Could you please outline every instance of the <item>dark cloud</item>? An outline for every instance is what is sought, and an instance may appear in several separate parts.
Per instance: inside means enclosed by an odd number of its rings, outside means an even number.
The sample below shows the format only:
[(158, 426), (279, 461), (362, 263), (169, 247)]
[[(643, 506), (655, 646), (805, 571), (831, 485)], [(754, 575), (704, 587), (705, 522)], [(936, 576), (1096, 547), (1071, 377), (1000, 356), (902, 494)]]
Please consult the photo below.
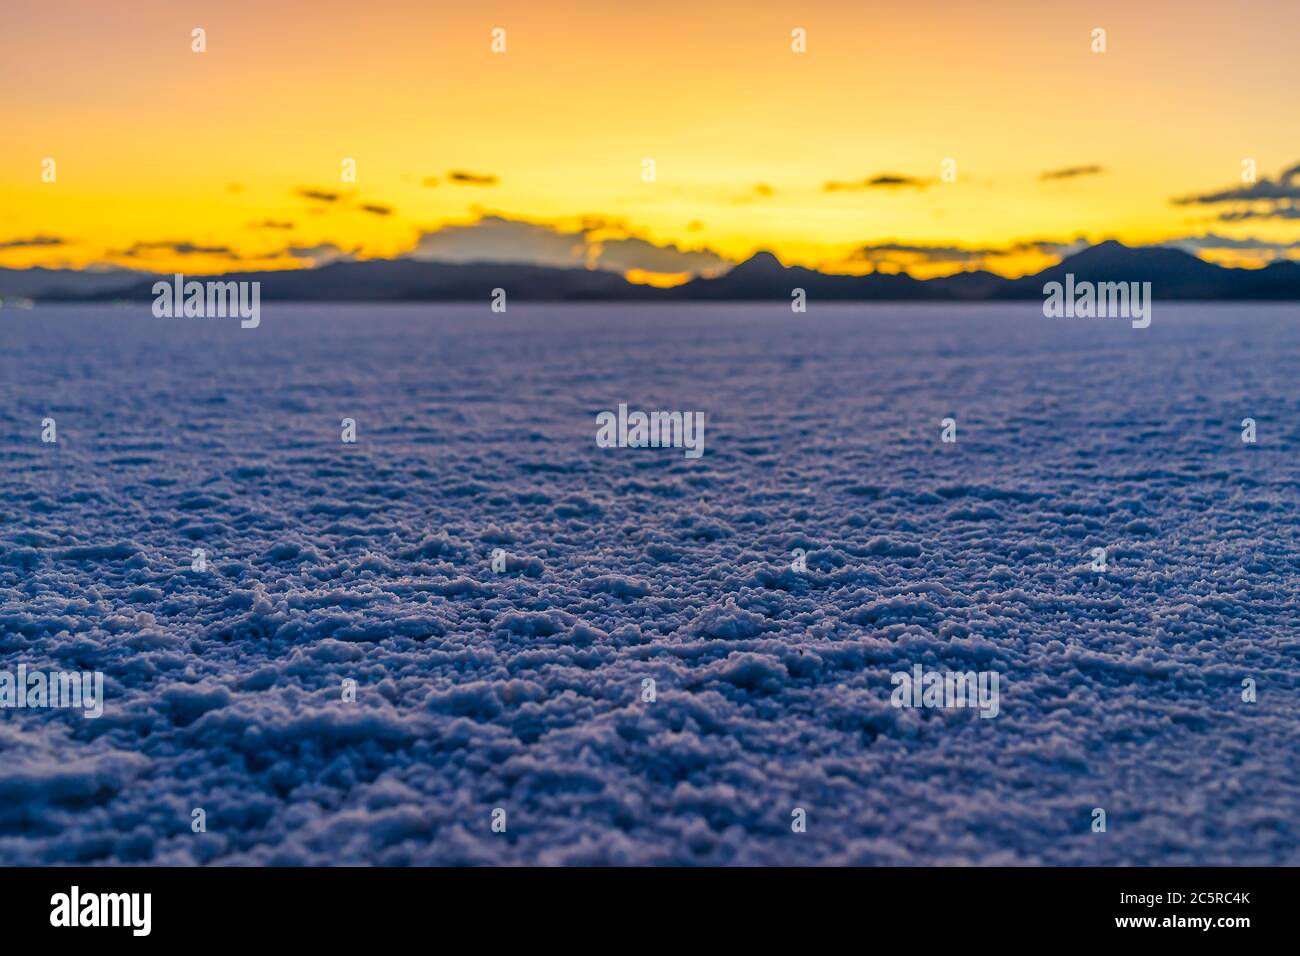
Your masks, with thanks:
[(1005, 246), (964, 246), (958, 242), (876, 242), (857, 247), (845, 258), (846, 263), (867, 264), (876, 269), (888, 265), (900, 269), (908, 269), (923, 265), (989, 268), (989, 260), (1003, 261), (1010, 256), (1025, 255), (1038, 255), (1060, 260), (1088, 247), (1088, 240), (1080, 237), (1075, 239), (1023, 239)]
[(901, 188), (915, 188), (922, 189), (930, 185), (929, 181), (914, 177), (898, 174), (880, 174), (872, 177), (852, 182), (832, 181), (826, 182), (823, 188), (826, 192), (843, 191), (857, 191), (882, 188), (888, 189)]
[(460, 170), (448, 172), (448, 181), (458, 184), (485, 186), (492, 186), (498, 184), (499, 180), (497, 176), (488, 174), (478, 174)]
[(1039, 179), (1044, 181), (1063, 180), (1102, 174), (1105, 170), (1099, 165), (1091, 164), (1063, 168), (1046, 171), (1040, 174)]
[(1159, 245), (1182, 249), (1193, 254), (1198, 254), (1203, 251), (1218, 252), (1238, 252), (1267, 261), (1290, 258), (1289, 254), (1300, 249), (1300, 241), (1280, 242), (1249, 237), (1237, 238), (1208, 233), (1203, 235), (1180, 237), (1163, 241)]
[(203, 245), (183, 240), (167, 240), (152, 242), (136, 242), (126, 249), (111, 253), (113, 255), (128, 258), (144, 257), (157, 252), (169, 253), (182, 256), (199, 255), (219, 256), (233, 260), (239, 260), (244, 258), (227, 245)]
[(1293, 203), (1279, 203), (1269, 208), (1260, 210), (1248, 209), (1231, 212), (1226, 212), (1219, 215), (1218, 219), (1223, 222), (1234, 222), (1250, 220), (1283, 220), (1300, 219), (1300, 208)]
[(272, 260), (306, 260), (314, 267), (337, 261), (352, 261), (358, 258), (361, 248), (346, 249), (332, 242), (324, 242), (316, 244), (292, 244), (267, 252), (240, 254), (227, 245), (203, 245), (187, 241), (159, 241), (155, 242), (136, 242), (124, 250), (109, 251), (109, 255), (115, 257), (138, 259), (161, 253), (183, 256), (218, 256), (234, 261), (254, 262)]
[(68, 242), (62, 238), (42, 235), (21, 238), (0, 242), (0, 250), (28, 248), (62, 246)]
[(252, 228), (275, 230), (291, 230), (295, 228), (295, 224), (290, 221), (282, 221), (267, 219), (255, 224)]
[(328, 204), (336, 204), (348, 198), (347, 208), (355, 208), (359, 211), (379, 216), (389, 216), (395, 211), (392, 207), (384, 203), (372, 202), (358, 203), (355, 207), (351, 206), (351, 195), (335, 191), (311, 188), (299, 188), (296, 194), (302, 198), (317, 202)]
[(894, 262), (902, 258), (916, 258), (929, 263), (969, 263), (989, 257), (1007, 255), (1007, 250), (994, 248), (972, 248), (942, 244), (918, 244), (894, 242), (886, 242), (865, 245), (858, 248), (849, 256), (850, 261), (875, 263)]
[(1198, 195), (1174, 198), (1171, 202), (1176, 205), (1207, 205), (1239, 202), (1293, 200), (1300, 199), (1300, 185), (1281, 180), (1275, 181), (1264, 178), (1254, 183), (1235, 188)]
[(937, 265), (967, 265), (980, 263), (988, 259), (1027, 254), (1061, 257), (1075, 253), (1088, 246), (1087, 240), (1080, 238), (1070, 241), (1038, 239), (1024, 240), (1000, 247), (971, 247), (953, 243), (907, 243), (895, 241), (867, 244), (859, 247), (848, 257), (851, 262), (878, 264), (907, 262)]
[(1179, 206), (1232, 204), (1241, 207), (1223, 212), (1216, 218), (1225, 222), (1278, 219), (1285, 220), (1300, 218), (1297, 202), (1300, 198), (1300, 163), (1281, 171), (1274, 180), (1264, 176), (1253, 183), (1205, 193), (1171, 198), (1170, 203)]
[(1033, 253), (1048, 256), (1062, 257), (1074, 254), (1089, 247), (1091, 243), (1085, 238), (1080, 236), (1070, 240), (1048, 239), (1040, 239), (1022, 240), (1014, 243), (1006, 248), (1009, 253), (1021, 254)]

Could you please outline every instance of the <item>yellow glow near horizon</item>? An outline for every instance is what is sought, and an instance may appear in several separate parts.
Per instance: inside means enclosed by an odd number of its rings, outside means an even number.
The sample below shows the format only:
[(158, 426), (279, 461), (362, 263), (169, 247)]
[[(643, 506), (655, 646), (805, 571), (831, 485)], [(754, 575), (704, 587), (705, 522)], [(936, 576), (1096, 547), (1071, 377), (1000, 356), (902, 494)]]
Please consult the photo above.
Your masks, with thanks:
[[(7, 146), (0, 154), (0, 266), (112, 264), (192, 272), (291, 267), (325, 260), (324, 245), (367, 258), (404, 254), (424, 232), (489, 213), (539, 223), (599, 220), (611, 232), (739, 259), (765, 247), (789, 262), (847, 271), (870, 269), (854, 249), (878, 244), (1013, 250), (981, 260), (922, 257), (906, 266), (920, 276), (980, 265), (1012, 275), (1043, 268), (1053, 256), (1011, 249), (1019, 242), (1109, 238), (1136, 244), (1206, 234), (1294, 242), (1297, 220), (1218, 221), (1216, 206), (1173, 206), (1171, 197), (1233, 188), (1246, 156), (1268, 177), (1300, 159), (1300, 145), (1290, 127), (1300, 89), (1294, 46), (1300, 11), (1294, 3), (1096, 2), (1080, 13), (1052, 3), (1010, 0), (988, 7), (922, 0), (882, 10), (851, 2), (595, 4), (506, 2), (438, 8), (418, 2), (182, 3), (142, 0), (118, 7), (78, 0), (27, 5), (11, 13), (0, 41)], [(887, 173), (915, 184), (827, 190), (827, 182), (861, 183)], [(1205, 253), (1229, 264), (1260, 264), (1250, 250)], [(677, 269), (636, 271), (638, 281), (671, 283)], [(1095, 165), (1101, 173), (1042, 179), (1046, 171)], [(494, 26), (508, 31), (504, 55), (489, 49)], [(1107, 29), (1106, 53), (1091, 52), (1090, 31)], [(207, 53), (190, 52), (194, 27), (206, 29)], [(789, 49), (794, 27), (807, 30), (807, 53)], [(939, 181), (944, 158), (957, 160), (957, 182)], [(357, 182), (340, 181), (343, 159), (356, 159)], [(495, 178), (491, 183), (451, 180), (453, 170)], [(40, 180), (45, 157), (57, 161), (57, 181)], [(641, 181), (644, 158), (655, 159), (656, 181)], [(304, 198), (303, 189), (338, 194), (333, 201)], [(42, 237), (62, 239), (61, 245), (20, 244)]]

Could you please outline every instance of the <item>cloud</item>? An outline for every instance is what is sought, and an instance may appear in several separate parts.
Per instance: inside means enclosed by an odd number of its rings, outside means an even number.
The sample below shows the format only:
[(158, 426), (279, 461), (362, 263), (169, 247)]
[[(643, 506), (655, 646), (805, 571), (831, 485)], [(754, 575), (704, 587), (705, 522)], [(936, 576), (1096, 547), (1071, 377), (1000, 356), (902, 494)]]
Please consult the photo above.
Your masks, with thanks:
[(1171, 198), (1171, 204), (1179, 206), (1232, 204), (1240, 207), (1219, 214), (1217, 218), (1224, 222), (1277, 219), (1284, 220), (1300, 218), (1300, 164), (1295, 164), (1281, 171), (1275, 179), (1263, 177), (1252, 183), (1215, 191)]
[[(298, 196), (316, 202), (331, 204), (339, 203), (345, 199), (350, 199), (352, 195), (334, 191), (311, 188), (300, 188), (296, 191)], [(394, 208), (386, 203), (373, 202), (358, 202), (354, 207), (350, 202), (346, 204), (346, 208), (379, 216), (388, 216), (394, 213)], [(317, 213), (324, 210), (317, 209)]]
[(244, 258), (227, 245), (203, 245), (185, 240), (166, 240), (151, 242), (136, 242), (126, 249), (109, 253), (113, 255), (128, 258), (145, 257), (154, 253), (168, 253), (180, 256), (202, 255), (223, 257), (233, 260), (239, 260)]
[(666, 274), (690, 273), (694, 275), (719, 273), (732, 263), (709, 249), (693, 250), (680, 249), (676, 244), (658, 245), (639, 237), (630, 236), (598, 242), (596, 259), (599, 268), (624, 273), (637, 270), (653, 273)]
[[(339, 261), (355, 261), (361, 254), (361, 246), (349, 250), (329, 241), (313, 244), (290, 244), (269, 251), (237, 252), (227, 245), (205, 245), (183, 240), (137, 242), (125, 249), (108, 251), (108, 256), (117, 258), (146, 259), (156, 255), (187, 256), (213, 256), (250, 264), (290, 260), (316, 267)], [(291, 228), (293, 224), (277, 224), (271, 228)]]
[(431, 177), (426, 177), (421, 180), (421, 185), (431, 188), (439, 186), (439, 181), (438, 177), (430, 176)]
[(257, 223), (253, 224), (251, 228), (275, 230), (291, 230), (295, 228), (295, 224), (290, 221), (282, 221), (267, 219)]
[(968, 248), (955, 245), (902, 243), (893, 241), (860, 246), (849, 255), (850, 261), (874, 264), (893, 263), (905, 258), (919, 260), (928, 264), (954, 263), (965, 264), (982, 260), (988, 257), (1006, 255), (1006, 250), (991, 248)]
[(1287, 243), (1264, 240), (1252, 237), (1240, 238), (1228, 237), (1210, 233), (1200, 236), (1188, 236), (1162, 241), (1159, 245), (1173, 245), (1188, 249), (1244, 249), (1283, 250), (1300, 248), (1300, 241)]
[(635, 235), (624, 226), (592, 217), (568, 229), (555, 223), (525, 221), (487, 213), (471, 224), (450, 224), (423, 233), (410, 256), (421, 260), (455, 262), (518, 262), (566, 268), (590, 268), (624, 273), (636, 270), (659, 274), (712, 274), (724, 270), (731, 261), (708, 249), (685, 249), (672, 244), (661, 245)]
[(36, 236), (14, 239), (0, 242), (0, 250), (62, 246), (68, 241), (60, 237), (38, 235)]
[(1278, 203), (1270, 208), (1259, 210), (1248, 209), (1223, 213), (1218, 216), (1219, 221), (1226, 222), (1234, 222), (1250, 220), (1283, 220), (1300, 219), (1300, 207), (1292, 203)]
[(882, 188), (890, 189), (907, 188), (925, 189), (931, 181), (899, 174), (880, 174), (873, 177), (853, 182), (831, 181), (825, 183), (823, 190), (828, 192), (841, 191), (857, 191)]
[(1082, 235), (1070, 240), (1046, 239), (1035, 239), (1018, 241), (1007, 247), (1008, 254), (1037, 254), (1047, 256), (1063, 257), (1075, 254), (1089, 247), (1091, 243)]
[(1232, 188), (1201, 194), (1174, 198), (1170, 201), (1175, 205), (1212, 204), (1262, 200), (1271, 201), (1300, 199), (1300, 164), (1282, 171), (1277, 179), (1261, 178), (1255, 182)]
[(1046, 171), (1040, 174), (1039, 179), (1044, 181), (1063, 180), (1102, 174), (1105, 170), (1099, 165), (1091, 164), (1063, 168)]
[(911, 243), (891, 241), (861, 245), (848, 256), (849, 262), (870, 264), (877, 267), (882, 264), (899, 265), (962, 265), (983, 264), (990, 259), (1000, 259), (1012, 256), (1035, 255), (1059, 258), (1073, 254), (1088, 246), (1088, 242), (1081, 237), (1074, 240), (1059, 240), (1037, 239), (1018, 241), (1005, 246), (970, 247), (954, 243)]
[(525, 262), (554, 266), (579, 267), (586, 263), (586, 230), (563, 231), (554, 226), (489, 215), (468, 224), (451, 224), (422, 233), (411, 256), (416, 259), (453, 262), (490, 261)]
[(465, 185), (488, 186), (498, 185), (499, 180), (497, 176), (488, 174), (478, 174), (460, 170), (448, 172), (448, 180), (453, 183)]
[(318, 267), (341, 261), (355, 261), (359, 255), (360, 247), (350, 250), (346, 250), (331, 241), (308, 246), (291, 245), (273, 256), (275, 258), (288, 256), (296, 259), (309, 261), (312, 267)]
[(1165, 240), (1157, 245), (1179, 248), (1198, 256), (1201, 252), (1234, 252), (1242, 254), (1244, 258), (1260, 259), (1266, 262), (1281, 259), (1291, 259), (1290, 253), (1300, 250), (1300, 240), (1289, 242), (1281, 242), (1250, 237), (1237, 238), (1207, 233), (1200, 236), (1187, 236)]
[(1300, 199), (1300, 184), (1294, 184), (1284, 181), (1275, 181), (1264, 178), (1254, 183), (1235, 188), (1205, 194), (1174, 198), (1171, 202), (1176, 205), (1206, 205), (1231, 202), (1292, 200)]

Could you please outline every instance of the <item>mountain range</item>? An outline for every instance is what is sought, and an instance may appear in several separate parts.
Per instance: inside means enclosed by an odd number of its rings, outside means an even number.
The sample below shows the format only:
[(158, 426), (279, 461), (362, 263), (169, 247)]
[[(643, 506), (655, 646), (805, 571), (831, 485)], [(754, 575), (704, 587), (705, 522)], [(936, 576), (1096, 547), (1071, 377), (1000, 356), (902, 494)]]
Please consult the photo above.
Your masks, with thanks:
[[(1011, 279), (985, 271), (968, 271), (926, 280), (903, 273), (856, 275), (825, 273), (799, 266), (784, 266), (771, 252), (760, 252), (716, 278), (698, 278), (668, 289), (632, 283), (615, 272), (506, 263), (446, 263), (404, 258), (331, 263), (319, 268), (185, 276), (190, 279), (261, 282), (261, 300), (315, 302), (485, 301), (497, 287), (505, 289), (510, 301), (640, 301), (645, 302), (790, 300), (794, 288), (803, 288), (810, 300), (867, 301), (986, 301), (1042, 298), (1044, 284), (1073, 274), (1076, 282), (1150, 281), (1155, 300), (1300, 300), (1300, 262), (1279, 261), (1255, 270), (1220, 267), (1179, 249), (1158, 246), (1130, 247), (1113, 240), (1089, 247), (1034, 275)], [(153, 286), (162, 276), (131, 270), (0, 269), (0, 297), (19, 297), (45, 302), (151, 301)]]

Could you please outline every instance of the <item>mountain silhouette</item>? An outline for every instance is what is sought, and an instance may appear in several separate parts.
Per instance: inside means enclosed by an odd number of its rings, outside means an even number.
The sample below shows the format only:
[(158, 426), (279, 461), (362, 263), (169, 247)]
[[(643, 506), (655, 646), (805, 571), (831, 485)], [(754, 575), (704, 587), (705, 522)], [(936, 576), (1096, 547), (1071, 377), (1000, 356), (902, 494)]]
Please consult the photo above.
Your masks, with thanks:
[[(1043, 298), (1043, 285), (1073, 275), (1076, 282), (1149, 282), (1155, 300), (1300, 300), (1300, 264), (1290, 261), (1275, 262), (1261, 269), (1231, 269), (1212, 264), (1180, 249), (1156, 246), (1130, 247), (1112, 240), (1093, 245), (1034, 275), (1011, 279), (983, 271), (969, 271), (923, 281), (905, 273), (837, 274), (783, 264), (773, 253), (762, 250), (718, 277), (695, 279), (668, 289), (630, 283), (615, 272), (505, 263), (441, 263), (406, 258), (334, 263), (321, 268), (186, 276), (187, 280), (260, 281), (262, 301), (343, 302), (482, 302), (491, 298), (494, 289), (506, 289), (509, 301), (790, 301), (794, 289), (802, 288), (811, 301), (992, 301)], [(117, 270), (0, 269), (0, 296), (27, 296), (42, 301), (151, 301), (153, 282), (172, 277)]]
[(1113, 239), (1088, 248), (1037, 274), (1014, 281), (1001, 297), (1022, 298), (1040, 298), (1044, 284), (1053, 281), (1064, 283), (1067, 274), (1073, 274), (1075, 282), (1151, 282), (1153, 297), (1168, 299), (1202, 299), (1235, 298), (1234, 289), (1243, 289), (1250, 284), (1251, 270), (1224, 269), (1179, 249), (1164, 247), (1129, 248)]

